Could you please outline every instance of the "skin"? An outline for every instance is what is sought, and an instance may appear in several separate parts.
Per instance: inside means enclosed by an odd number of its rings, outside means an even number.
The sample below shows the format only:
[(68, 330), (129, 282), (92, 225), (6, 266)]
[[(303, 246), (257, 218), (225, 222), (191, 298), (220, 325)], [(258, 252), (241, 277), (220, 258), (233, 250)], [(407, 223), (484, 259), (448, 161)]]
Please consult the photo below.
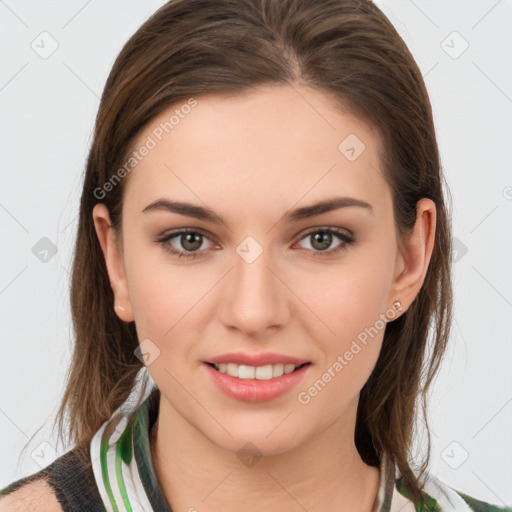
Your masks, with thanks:
[[(239, 511), (241, 502), (245, 511), (371, 511), (377, 496), (379, 471), (363, 462), (353, 442), (359, 393), (375, 366), (383, 339), (384, 328), (306, 405), (297, 402), (297, 393), (308, 389), (344, 353), (362, 330), (375, 324), (381, 313), (389, 316), (394, 301), (400, 300), (405, 311), (422, 286), (433, 249), (435, 226), (435, 204), (427, 198), (417, 202), (417, 224), (401, 246), (393, 219), (391, 190), (384, 180), (378, 156), (380, 136), (360, 119), (336, 109), (331, 96), (298, 83), (295, 87), (269, 85), (241, 95), (206, 95), (198, 97), (198, 105), (133, 169), (127, 178), (122, 214), (122, 241), (116, 242), (106, 207), (99, 203), (92, 212), (98, 237), (102, 247), (121, 320), (135, 322), (140, 340), (150, 339), (161, 352), (147, 367), (161, 394), (158, 428), (152, 451), (156, 473), (172, 510)], [(210, 382), (202, 363), (213, 356), (239, 350), (251, 353), (276, 352), (304, 358), (312, 363), (299, 387), (269, 402), (249, 403), (229, 398)], [(197, 228), (207, 233), (195, 259), (177, 258), (153, 240), (179, 228)], [(227, 227), (164, 211), (141, 213), (146, 206), (163, 197), (207, 206), (226, 219)], [(373, 209), (349, 206), (290, 224), (281, 220), (286, 211), (335, 196), (348, 196), (369, 202)], [(327, 226), (352, 233), (356, 241), (338, 253), (324, 257), (310, 230)], [(367, 148), (352, 162), (337, 147), (350, 134), (356, 134)], [(264, 250), (250, 265), (235, 250), (248, 235), (254, 238)], [(236, 455), (247, 442), (252, 442), (263, 456), (255, 465), (245, 466)], [(139, 135), (137, 147), (175, 110), (175, 105), (158, 117)], [(194, 250), (178, 235), (166, 244), (184, 252)], [(334, 235), (327, 251), (345, 243)]]

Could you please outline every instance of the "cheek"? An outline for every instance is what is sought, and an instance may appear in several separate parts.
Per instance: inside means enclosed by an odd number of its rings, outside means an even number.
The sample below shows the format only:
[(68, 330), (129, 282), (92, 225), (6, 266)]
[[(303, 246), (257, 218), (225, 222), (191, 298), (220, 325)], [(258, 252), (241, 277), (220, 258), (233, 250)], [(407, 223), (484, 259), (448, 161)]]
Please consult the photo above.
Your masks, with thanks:
[[(212, 286), (212, 278), (207, 275), (202, 278), (171, 264), (149, 264), (139, 265), (134, 258), (129, 273), (130, 298), (132, 305), (138, 338), (142, 342), (148, 338), (152, 343), (148, 345), (155, 355), (148, 367), (149, 373), (159, 388), (167, 390), (175, 396), (181, 396), (182, 390), (178, 382), (184, 382), (188, 379), (187, 368), (182, 362), (195, 360), (193, 351), (197, 344), (197, 335), (204, 330), (199, 323), (203, 317), (201, 300)], [(141, 258), (137, 261), (148, 261)]]
[(384, 256), (373, 258), (358, 255), (353, 262), (331, 267), (312, 276), (303, 278), (302, 290), (299, 295), (307, 298), (306, 303), (317, 316), (334, 332), (333, 337), (338, 344), (349, 338), (355, 337), (361, 331), (374, 325), (387, 310), (392, 279), (393, 268), (391, 264), (391, 259)]
[(147, 338), (155, 339), (159, 346), (163, 346), (171, 340), (179, 340), (175, 333), (185, 330), (190, 331), (190, 322), (198, 319), (201, 305), (210, 290), (218, 279), (212, 272), (212, 268), (205, 265), (197, 265), (191, 266), (174, 264), (161, 248), (146, 248), (141, 244), (134, 243), (131, 248), (127, 243), (126, 262), (130, 299), (135, 318), (135, 322), (140, 339)]
[[(335, 420), (340, 412), (358, 395), (372, 373), (380, 353), (386, 322), (383, 318), (386, 308), (386, 292), (388, 281), (387, 275), (378, 268), (360, 270), (356, 267), (351, 267), (348, 273), (338, 271), (316, 280), (315, 292), (311, 298), (315, 315), (309, 317), (311, 321), (304, 320), (302, 327), (309, 331), (309, 336), (317, 345), (319, 356), (317, 367), (311, 379), (302, 385), (297, 400), (306, 408), (305, 413), (324, 415), (324, 420)], [(328, 294), (320, 292), (329, 289)]]
[(386, 325), (385, 313), (388, 307), (390, 289), (392, 282), (394, 256), (393, 247), (377, 243), (373, 248), (358, 252), (356, 256), (346, 259), (343, 264), (326, 267), (315, 275), (301, 278), (302, 284), (298, 296), (307, 297), (306, 303), (308, 308), (303, 310), (303, 328), (309, 331), (309, 337), (317, 342), (322, 355), (316, 377), (320, 374), (322, 383), (330, 382), (325, 386), (331, 388), (323, 396), (329, 395), (331, 399), (345, 401), (358, 393), (371, 374), (379, 355)]

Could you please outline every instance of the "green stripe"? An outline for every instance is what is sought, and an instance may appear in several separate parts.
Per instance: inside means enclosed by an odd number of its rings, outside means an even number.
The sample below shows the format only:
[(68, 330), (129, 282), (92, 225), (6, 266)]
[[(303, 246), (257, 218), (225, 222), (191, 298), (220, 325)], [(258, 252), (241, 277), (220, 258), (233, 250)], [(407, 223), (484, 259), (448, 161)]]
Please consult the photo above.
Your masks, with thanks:
[(503, 507), (485, 502), (472, 497), (466, 494), (461, 491), (456, 491), (464, 500), (468, 504), (472, 510), (480, 512), (512, 512), (512, 507), (507, 506)]
[(120, 512), (115, 501), (110, 484), (108, 473), (107, 454), (109, 446), (108, 441), (108, 437), (106, 434), (106, 428), (102, 436), (100, 448), (100, 460), (102, 471), (102, 476), (105, 487), (112, 506), (115, 512)]
[(149, 437), (150, 429), (158, 417), (159, 409), (160, 391), (155, 385), (141, 407), (137, 410), (131, 423), (133, 431), (133, 446), (134, 456), (140, 476), (140, 480), (153, 510), (161, 512), (172, 512), (166, 500), (155, 473), (152, 457)]
[(123, 500), (127, 512), (133, 512), (128, 497), (122, 474), (122, 461), (128, 462), (131, 458), (131, 450), (130, 446), (131, 434), (131, 425), (127, 425), (124, 430), (117, 443), (115, 462), (117, 480)]

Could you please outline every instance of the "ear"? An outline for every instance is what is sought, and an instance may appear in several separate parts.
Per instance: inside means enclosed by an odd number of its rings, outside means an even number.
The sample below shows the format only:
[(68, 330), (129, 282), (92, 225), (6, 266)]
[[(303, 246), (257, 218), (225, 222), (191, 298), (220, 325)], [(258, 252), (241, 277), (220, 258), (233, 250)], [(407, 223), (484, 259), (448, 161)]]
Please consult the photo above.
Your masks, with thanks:
[(100, 243), (105, 260), (110, 281), (111, 287), (114, 293), (115, 304), (113, 306), (119, 318), (126, 322), (134, 321), (134, 317), (129, 297), (127, 282), (121, 248), (111, 224), (109, 212), (106, 206), (102, 203), (95, 205), (92, 212), (96, 233)]
[(435, 204), (431, 199), (423, 198), (416, 203), (416, 221), (411, 233), (406, 236), (398, 254), (395, 268), (396, 276), (393, 282), (390, 299), (392, 305), (396, 301), (400, 301), (402, 305), (402, 311), (406, 311), (419, 292), (424, 282), (434, 247), (436, 222), (436, 209)]

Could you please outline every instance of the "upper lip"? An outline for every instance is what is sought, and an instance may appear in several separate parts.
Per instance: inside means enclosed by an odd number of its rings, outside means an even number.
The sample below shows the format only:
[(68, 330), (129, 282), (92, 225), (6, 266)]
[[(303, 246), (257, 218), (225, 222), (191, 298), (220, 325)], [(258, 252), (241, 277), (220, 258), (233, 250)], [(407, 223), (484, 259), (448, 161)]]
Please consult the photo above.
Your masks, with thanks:
[(310, 361), (299, 358), (282, 354), (273, 353), (250, 354), (242, 352), (232, 352), (213, 357), (204, 362), (219, 364), (222, 363), (234, 363), (240, 365), (255, 366), (259, 366), (279, 364), (294, 364), (295, 366), (299, 366)]

